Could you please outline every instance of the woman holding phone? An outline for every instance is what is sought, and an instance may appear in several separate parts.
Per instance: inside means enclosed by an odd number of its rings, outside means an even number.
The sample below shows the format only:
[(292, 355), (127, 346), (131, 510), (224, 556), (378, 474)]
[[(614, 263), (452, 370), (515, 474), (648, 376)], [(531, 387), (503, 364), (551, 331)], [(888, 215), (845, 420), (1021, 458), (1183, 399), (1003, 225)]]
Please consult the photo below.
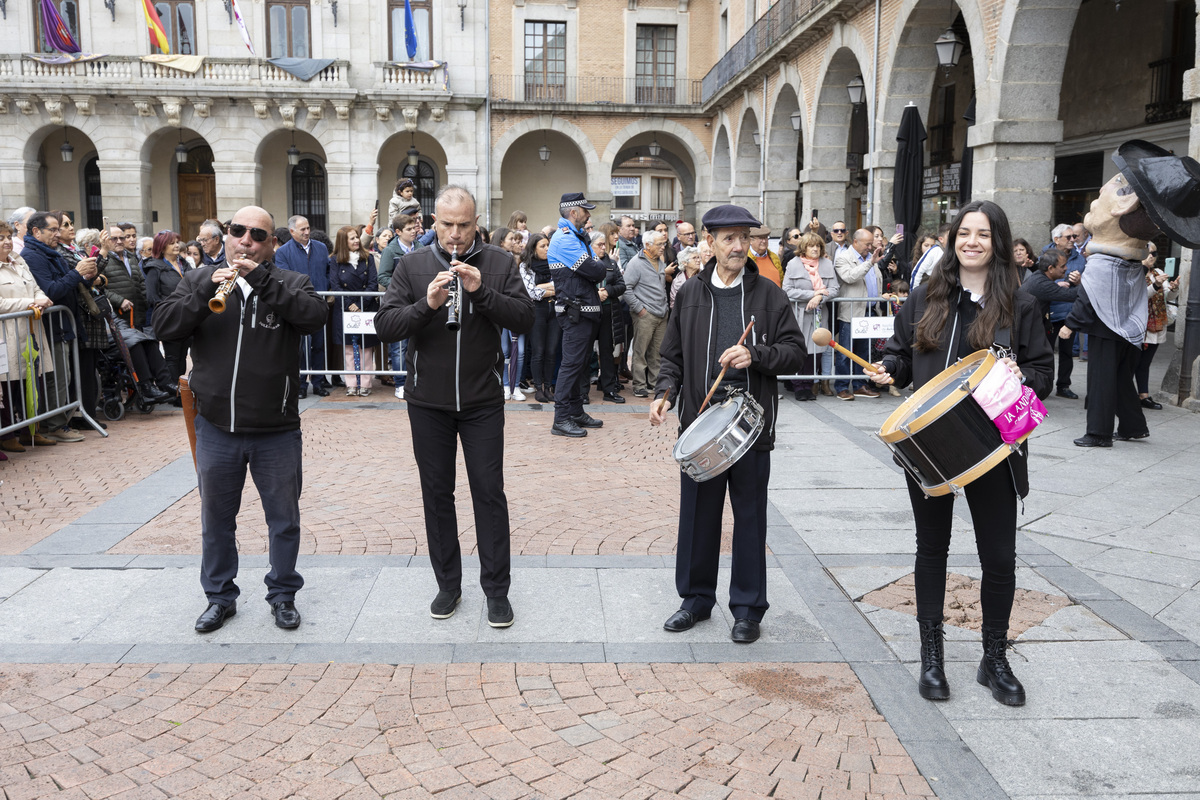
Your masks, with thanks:
[[(941, 259), (926, 282), (914, 290), (896, 318), (895, 330), (871, 380), (880, 386), (912, 384), (917, 390), (957, 360), (998, 343), (1012, 355), (1000, 361), (1045, 399), (1052, 387), (1053, 358), (1036, 298), (1020, 290), (1019, 275), (1012, 262), (1012, 237), (1005, 211), (987, 200), (966, 204), (952, 224), (948, 237), (949, 257)], [(977, 683), (988, 686), (994, 699), (1006, 705), (1024, 705), (1026, 692), (1006, 660), (1008, 626), (1015, 592), (1015, 550), (1017, 501), (1028, 493), (1027, 447), (1023, 444), (1019, 451), (965, 487), (982, 571), (983, 655), (976, 674)], [(953, 518), (954, 494), (926, 497), (918, 484), (905, 473), (916, 528), (915, 589), (921, 648), (920, 695), (931, 700), (948, 700), (950, 692), (943, 664), (943, 614), (947, 559)]]

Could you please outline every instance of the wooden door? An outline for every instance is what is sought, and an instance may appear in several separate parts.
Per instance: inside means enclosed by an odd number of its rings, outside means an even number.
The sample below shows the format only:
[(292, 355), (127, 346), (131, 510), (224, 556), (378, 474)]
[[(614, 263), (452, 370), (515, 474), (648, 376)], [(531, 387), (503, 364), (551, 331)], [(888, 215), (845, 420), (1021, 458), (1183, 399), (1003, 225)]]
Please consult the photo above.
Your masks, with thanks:
[(198, 233), (200, 224), (206, 220), (216, 218), (215, 174), (178, 174), (178, 184), (180, 227), (179, 232), (184, 242), (195, 239)]

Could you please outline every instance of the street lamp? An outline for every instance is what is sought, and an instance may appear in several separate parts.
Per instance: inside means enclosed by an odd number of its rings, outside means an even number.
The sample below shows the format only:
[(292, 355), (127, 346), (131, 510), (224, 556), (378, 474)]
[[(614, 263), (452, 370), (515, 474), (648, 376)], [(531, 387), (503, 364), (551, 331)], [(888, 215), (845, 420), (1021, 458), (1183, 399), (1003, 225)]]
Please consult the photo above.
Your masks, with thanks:
[(934, 42), (940, 67), (948, 70), (956, 66), (959, 61), (964, 49), (964, 43), (951, 26)]
[(67, 139), (67, 132), (64, 126), (64, 141), (60, 148), (61, 157), (63, 162), (69, 163), (73, 161), (73, 156), (74, 148)]
[(547, 145), (543, 144), (538, 150), (539, 159), (541, 160), (543, 164), (547, 163), (550, 157), (551, 151)]
[(802, 117), (801, 112), (797, 110), (790, 115), (791, 124), (794, 131), (799, 132), (801, 128)]
[(865, 92), (865, 84), (863, 78), (860, 74), (851, 79), (847, 86), (847, 91), (852, 105), (859, 105), (864, 102)]
[(657, 142), (656, 137), (648, 147), (648, 150), (651, 157), (658, 157), (661, 152), (661, 146)]
[(408, 166), (416, 168), (419, 163), (419, 152), (415, 146), (415, 142), (406, 152)]
[(183, 164), (187, 162), (188, 156), (188, 149), (184, 144), (182, 138), (182, 131), (179, 132), (180, 141), (174, 149), (175, 159), (178, 164)]
[(761, 133), (757, 130), (755, 130), (752, 135), (752, 138), (755, 145), (757, 147), (761, 145)]

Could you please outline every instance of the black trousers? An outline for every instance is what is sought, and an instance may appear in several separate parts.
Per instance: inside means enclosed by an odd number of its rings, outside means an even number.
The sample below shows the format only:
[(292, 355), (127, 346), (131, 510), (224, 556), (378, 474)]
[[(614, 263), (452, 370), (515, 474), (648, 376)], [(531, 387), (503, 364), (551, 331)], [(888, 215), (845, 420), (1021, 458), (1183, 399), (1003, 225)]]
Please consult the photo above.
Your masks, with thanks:
[(596, 336), (597, 321), (581, 317), (578, 322), (572, 322), (565, 313), (559, 316), (558, 323), (562, 331), (562, 360), (556, 385), (555, 404), (555, 422), (559, 423), (580, 415), (583, 410), (583, 392), (580, 385), (581, 377), (586, 374), (588, 362)]
[(700, 483), (681, 472), (680, 513), (676, 569), (676, 588), (682, 600), (681, 608), (703, 616), (715, 607), (721, 538), (721, 526), (727, 489), (734, 516), (729, 608), (735, 619), (761, 620), (769, 607), (766, 594), (766, 539), (767, 489), (770, 473), (770, 452), (751, 450), (720, 475)]
[(158, 385), (160, 389), (166, 390), (167, 385), (179, 379), (171, 377), (166, 362), (159, 351), (157, 342), (146, 341), (136, 344), (129, 348), (131, 360), (140, 381), (152, 381)]
[[(325, 332), (323, 330), (314, 334), (302, 337), (300, 348), (301, 368), (307, 370), (318, 370), (323, 372), (326, 368), (325, 339)], [(314, 388), (326, 386), (327, 382), (324, 374), (301, 375), (301, 387), (309, 380)]]
[(435, 410), (408, 403), (408, 414), (412, 432), (414, 455), (418, 465), (430, 559), (440, 590), (455, 591), (461, 588), (462, 576), (461, 555), (455, 506), (456, 459), (458, 440), (461, 439), (474, 513), (478, 550), (481, 567), (480, 582), (486, 597), (506, 597), (510, 586), (510, 534), (508, 506), (503, 484), (504, 410), (502, 405), (487, 406), (460, 412)]
[[(599, 386), (602, 392), (609, 393), (616, 393), (620, 391), (620, 386), (614, 354), (615, 346), (613, 311), (614, 303), (602, 303), (601, 308), (601, 316), (598, 328), (598, 335)], [(618, 316), (618, 325), (623, 323)]]
[(1134, 373), (1141, 355), (1141, 349), (1125, 340), (1093, 335), (1089, 339), (1088, 383), (1087, 434), (1110, 438), (1114, 431), (1114, 416), (1117, 432), (1123, 435), (1135, 435), (1149, 430), (1134, 384)]
[(1058, 356), (1058, 368), (1056, 384), (1056, 389), (1061, 390), (1069, 388), (1071, 384), (1071, 377), (1073, 369), (1073, 350), (1078, 334), (1074, 333), (1067, 339), (1058, 338), (1059, 332), (1063, 326), (1063, 321), (1052, 323), (1052, 349), (1057, 348)]
[(162, 347), (170, 380), (177, 383), (180, 377), (186, 372), (186, 359), (190, 341), (177, 341), (163, 342)]
[(1149, 371), (1159, 344), (1144, 345), (1140, 353), (1135, 373), (1135, 379), (1137, 390), (1140, 394), (1150, 394), (1149, 385)]
[[(1007, 462), (1003, 462), (964, 488), (974, 528), (977, 550), (983, 573), (981, 592), (983, 623), (985, 627), (1007, 630), (1015, 593), (1015, 544), (1017, 501), (1011, 470)], [(950, 542), (955, 498), (953, 494), (926, 498), (917, 484), (905, 473), (916, 526), (915, 587), (918, 619), (939, 622), (943, 619), (948, 550)]]
[(527, 345), (530, 355), (532, 378), (535, 385), (550, 385), (555, 383), (555, 369), (561, 337), (558, 320), (552, 302), (540, 301), (535, 304), (535, 316), (534, 325), (527, 338)]

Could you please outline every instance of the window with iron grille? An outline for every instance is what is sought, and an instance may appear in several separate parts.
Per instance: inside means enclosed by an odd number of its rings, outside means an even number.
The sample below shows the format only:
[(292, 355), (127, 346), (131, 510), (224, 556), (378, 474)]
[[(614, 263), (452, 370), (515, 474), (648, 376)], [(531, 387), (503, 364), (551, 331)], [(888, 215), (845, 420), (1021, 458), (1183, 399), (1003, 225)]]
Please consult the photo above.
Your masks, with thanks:
[(93, 228), (103, 228), (103, 209), (101, 176), (97, 158), (93, 157), (87, 162), (84, 168), (85, 215), (86, 225)]
[(303, 159), (292, 170), (291, 178), (292, 198), (292, 206), (291, 215), (303, 216), (308, 220), (312, 230), (327, 230), (326, 175), (323, 166), (313, 159)]
[[(190, 0), (159, 0), (153, 4), (162, 22), (172, 54), (179, 55), (196, 55), (194, 3)], [(157, 40), (151, 38), (151, 50), (155, 53), (162, 52), (157, 44)]]
[(638, 25), (636, 44), (636, 103), (671, 104), (675, 103), (676, 57), (676, 26), (665, 26)]
[(525, 77), (525, 100), (565, 100), (566, 88), (565, 71), (566, 63), (565, 46), (566, 22), (526, 21), (524, 33)]
[(273, 0), (267, 6), (267, 32), (269, 57), (274, 58), (286, 57), (303, 58), (311, 58), (311, 44), (309, 18), (309, 0)]
[(415, 189), (414, 196), (420, 203), (422, 216), (434, 214), (434, 205), (438, 189), (437, 170), (432, 163), (421, 157), (416, 166), (411, 166), (405, 160), (401, 166), (401, 177), (413, 179)]

